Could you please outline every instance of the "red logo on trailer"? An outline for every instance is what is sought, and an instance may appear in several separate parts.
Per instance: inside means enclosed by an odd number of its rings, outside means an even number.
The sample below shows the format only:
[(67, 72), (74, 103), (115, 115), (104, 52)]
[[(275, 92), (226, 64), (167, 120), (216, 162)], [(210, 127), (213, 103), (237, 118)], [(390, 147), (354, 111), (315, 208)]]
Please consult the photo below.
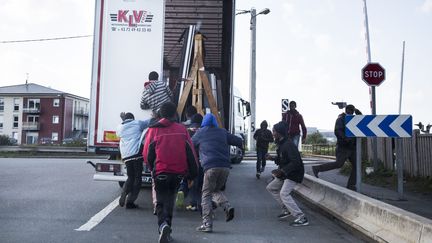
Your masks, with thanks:
[(385, 69), (378, 63), (368, 63), (362, 70), (362, 79), (370, 86), (379, 86), (385, 79)]

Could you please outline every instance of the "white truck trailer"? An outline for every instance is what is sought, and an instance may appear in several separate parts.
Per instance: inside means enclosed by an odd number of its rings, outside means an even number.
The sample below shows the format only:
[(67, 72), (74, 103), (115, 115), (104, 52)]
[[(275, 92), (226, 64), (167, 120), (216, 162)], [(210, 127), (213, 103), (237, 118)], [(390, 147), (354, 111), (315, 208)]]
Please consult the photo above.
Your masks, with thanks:
[[(193, 47), (186, 44), (187, 31), (191, 25), (195, 25), (194, 31), (202, 33), (205, 37), (204, 64), (221, 84), (219, 97), (222, 105), (220, 112), (225, 127), (232, 132), (236, 132), (234, 117), (243, 120), (243, 110), (244, 102), (233, 106), (234, 100), (238, 103), (240, 99), (234, 97), (232, 81), (234, 8), (234, 1), (190, 1), (172, 0), (168, 1), (150, 0), (119, 1), (114, 0), (96, 0), (94, 34), (92, 79), (91, 86), (91, 99), (88, 140), (88, 150), (101, 154), (111, 155), (111, 159), (94, 162), (88, 161), (97, 169), (93, 179), (98, 180), (118, 181), (121, 186), (127, 177), (124, 164), (119, 160), (111, 160), (119, 154), (118, 145), (119, 140), (115, 133), (117, 127), (121, 120), (119, 116), (121, 112), (132, 112), (136, 119), (144, 120), (151, 118), (151, 110), (141, 110), (140, 101), (145, 82), (148, 81), (148, 74), (152, 71), (157, 71), (161, 79), (174, 86), (175, 80), (181, 80), (184, 71), (189, 65), (187, 57)], [(234, 162), (240, 162), (243, 154), (232, 148), (232, 157)], [(145, 169), (142, 182), (151, 183), (150, 173)]]

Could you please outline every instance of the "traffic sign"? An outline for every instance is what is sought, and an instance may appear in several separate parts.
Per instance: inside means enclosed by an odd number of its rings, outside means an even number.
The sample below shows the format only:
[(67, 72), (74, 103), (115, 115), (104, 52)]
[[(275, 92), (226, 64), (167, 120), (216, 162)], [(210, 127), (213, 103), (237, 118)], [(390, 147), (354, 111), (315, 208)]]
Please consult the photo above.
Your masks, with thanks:
[(385, 69), (378, 63), (368, 63), (367, 65), (363, 67), (362, 72), (362, 79), (370, 86), (379, 86), (385, 79)]
[(346, 129), (345, 130), (345, 135), (348, 137), (396, 137), (394, 138), (403, 137), (411, 137), (412, 133), (412, 115), (347, 115), (345, 118)]
[(282, 103), (281, 101), (282, 107), (282, 113), (284, 113), (288, 111), (289, 109), (289, 100), (287, 99), (282, 99)]

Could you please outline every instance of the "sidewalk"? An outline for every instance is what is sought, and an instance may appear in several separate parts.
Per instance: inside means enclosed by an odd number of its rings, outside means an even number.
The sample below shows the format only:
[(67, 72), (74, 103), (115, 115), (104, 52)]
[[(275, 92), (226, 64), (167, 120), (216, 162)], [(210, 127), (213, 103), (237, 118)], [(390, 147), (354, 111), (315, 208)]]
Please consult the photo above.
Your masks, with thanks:
[[(404, 187), (404, 200), (399, 200), (397, 188), (391, 189), (375, 186), (369, 185), (362, 182), (362, 189), (361, 193), (365, 195), (384, 202), (397, 207), (416, 214), (422, 216), (426, 218), (432, 219), (432, 193), (427, 195), (425, 194), (407, 191)], [(340, 186), (345, 188), (348, 178), (348, 177), (343, 175), (339, 173), (339, 169), (319, 173), (319, 178), (332, 183)], [(305, 174), (313, 175), (311, 167), (312, 166), (305, 163)], [(332, 161), (330, 160), (323, 159), (319, 162)], [(316, 160), (316, 158), (311, 157), (310, 159)], [(304, 158), (304, 160), (308, 160), (310, 158)]]

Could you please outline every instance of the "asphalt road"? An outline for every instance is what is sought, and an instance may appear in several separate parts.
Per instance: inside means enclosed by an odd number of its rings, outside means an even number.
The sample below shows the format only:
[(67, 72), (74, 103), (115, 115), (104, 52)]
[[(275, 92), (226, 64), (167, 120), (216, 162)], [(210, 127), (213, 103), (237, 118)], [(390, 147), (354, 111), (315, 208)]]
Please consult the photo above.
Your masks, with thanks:
[[(93, 168), (85, 163), (87, 159), (15, 159), (1, 158), (0, 163), (0, 242), (157, 242), (158, 237), (156, 217), (152, 215), (151, 196), (149, 188), (143, 188), (137, 201), (141, 208), (132, 210), (116, 207), (98, 224), (89, 231), (76, 231), (120, 195), (120, 189), (117, 183), (92, 181)], [(293, 227), (288, 224), (294, 219), (279, 222), (275, 216), (281, 212), (275, 201), (265, 189), (266, 183), (270, 178), (269, 172), (274, 166), (271, 161), (260, 180), (255, 179), (255, 165), (253, 161), (246, 161), (233, 166), (226, 189), (226, 194), (235, 208), (235, 217), (233, 221), (225, 223), (223, 210), (218, 209), (213, 227), (214, 233), (203, 233), (194, 231), (201, 221), (198, 212), (176, 211), (173, 220), (173, 234), (174, 242), (243, 242), (247, 243), (294, 242), (361, 242), (358, 238), (352, 235), (333, 221), (299, 203), (309, 219), (311, 225), (303, 227)]]

